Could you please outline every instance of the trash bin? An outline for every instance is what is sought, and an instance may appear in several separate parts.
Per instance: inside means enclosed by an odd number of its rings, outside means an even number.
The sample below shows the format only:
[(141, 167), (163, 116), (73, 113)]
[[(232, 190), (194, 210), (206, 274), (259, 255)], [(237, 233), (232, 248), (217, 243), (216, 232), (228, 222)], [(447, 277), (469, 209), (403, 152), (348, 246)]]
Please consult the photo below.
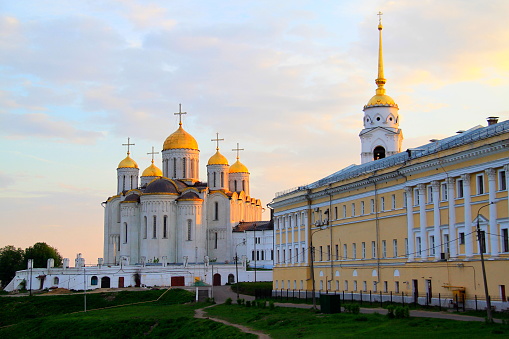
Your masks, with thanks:
[(330, 314), (335, 313), (341, 313), (341, 295), (329, 294), (321, 294), (320, 297), (320, 308), (322, 313), (326, 313)]

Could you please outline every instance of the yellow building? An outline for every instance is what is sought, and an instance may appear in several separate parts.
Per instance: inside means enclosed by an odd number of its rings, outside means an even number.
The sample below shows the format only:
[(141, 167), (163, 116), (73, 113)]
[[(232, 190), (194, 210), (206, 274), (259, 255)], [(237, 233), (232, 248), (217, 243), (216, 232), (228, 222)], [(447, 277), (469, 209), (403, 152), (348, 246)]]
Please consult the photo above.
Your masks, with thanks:
[(509, 120), (498, 123), (496, 118), (489, 118), (487, 127), (478, 126), (441, 140), (434, 140), (420, 147), (401, 152), (402, 133), (399, 127), (398, 107), (392, 98), (385, 94), (382, 55), (382, 27), (380, 23), (380, 51), (376, 94), (364, 108), (364, 128), (360, 135), (362, 148), (361, 165), (350, 166), (311, 184), (277, 194), (269, 206), (274, 209), (275, 247), (274, 290), (312, 290), (311, 249), (315, 248), (313, 264), (316, 292), (346, 292), (366, 296), (370, 291), (400, 299), (403, 294), (406, 301), (437, 304), (439, 296), (443, 305), (466, 295), (467, 307), (473, 307), (473, 299), (484, 299), (484, 287), (477, 233), (477, 224), (484, 249), (488, 285), (493, 305), (500, 309), (508, 308), (506, 286), (509, 282), (509, 220), (508, 216)]

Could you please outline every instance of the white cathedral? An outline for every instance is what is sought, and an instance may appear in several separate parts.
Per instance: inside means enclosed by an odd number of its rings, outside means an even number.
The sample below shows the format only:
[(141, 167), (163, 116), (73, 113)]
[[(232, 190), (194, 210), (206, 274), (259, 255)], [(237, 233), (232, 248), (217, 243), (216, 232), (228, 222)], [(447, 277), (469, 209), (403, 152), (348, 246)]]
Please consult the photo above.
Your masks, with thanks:
[[(130, 156), (128, 140), (127, 157), (120, 162), (117, 169), (117, 194), (105, 201), (104, 244), (104, 264), (111, 265), (119, 264), (120, 260), (132, 264), (157, 263), (177, 264), (182, 263), (202, 263), (210, 259), (222, 264), (234, 262), (236, 244), (233, 239), (233, 228), (243, 222), (260, 221), (262, 216), (262, 204), (260, 200), (250, 197), (250, 175), (246, 166), (240, 162), (237, 149), (237, 161), (230, 166), (226, 157), (219, 152), (219, 136), (212, 141), (217, 141), (216, 153), (207, 161), (207, 183), (199, 182), (199, 152), (198, 145), (194, 137), (183, 129), (181, 118), (178, 129), (164, 140), (162, 151), (162, 170), (153, 163), (139, 176), (140, 171), (137, 164)], [(180, 110), (178, 115), (186, 114)]]

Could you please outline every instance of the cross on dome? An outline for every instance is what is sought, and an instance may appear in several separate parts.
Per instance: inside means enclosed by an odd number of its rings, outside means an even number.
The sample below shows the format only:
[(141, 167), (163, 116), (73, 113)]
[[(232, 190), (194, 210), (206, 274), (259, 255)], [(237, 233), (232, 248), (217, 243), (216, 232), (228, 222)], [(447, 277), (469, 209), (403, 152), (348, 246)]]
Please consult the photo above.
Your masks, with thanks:
[(216, 150), (219, 150), (219, 141), (224, 141), (224, 140), (222, 137), (220, 140), (219, 135), (219, 134), (220, 133), (216, 132), (216, 139), (211, 139), (211, 141), (216, 141)]
[(377, 14), (379, 17), (379, 25), (381, 25), (381, 18), (383, 14), (380, 10)]
[(130, 143), (130, 139), (128, 136), (128, 140), (127, 144), (122, 144), (122, 146), (127, 146), (127, 155), (130, 155), (130, 146), (134, 146), (135, 145), (134, 143)]
[(237, 147), (236, 149), (232, 149), (232, 151), (236, 151), (237, 153), (237, 155), (236, 159), (239, 159), (239, 151), (243, 151), (245, 149), (240, 149), (239, 147), (239, 143), (237, 143)]
[(154, 146), (152, 146), (152, 152), (147, 153), (147, 155), (151, 155), (152, 157), (152, 165), (154, 162), (154, 156), (155, 154), (159, 154), (159, 152), (155, 152), (154, 150)]
[(179, 112), (173, 114), (175, 115), (179, 115), (179, 126), (182, 126), (182, 115), (187, 114), (187, 112), (182, 112), (181, 106), (183, 105), (181, 104), (179, 104)]

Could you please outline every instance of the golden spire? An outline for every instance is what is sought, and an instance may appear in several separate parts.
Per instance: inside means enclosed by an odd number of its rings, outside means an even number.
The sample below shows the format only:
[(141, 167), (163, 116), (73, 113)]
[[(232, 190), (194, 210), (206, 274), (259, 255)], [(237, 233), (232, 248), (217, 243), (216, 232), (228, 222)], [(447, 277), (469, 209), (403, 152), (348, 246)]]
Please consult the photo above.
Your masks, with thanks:
[(378, 69), (378, 76), (376, 80), (375, 81), (378, 87), (376, 91), (377, 96), (378, 95), (383, 95), (385, 94), (385, 90), (384, 86), (386, 82), (386, 79), (384, 78), (383, 59), (382, 38), (382, 31), (383, 27), (381, 21), (381, 17), (383, 13), (379, 11), (377, 15), (379, 16), (379, 23), (378, 27), (379, 33), (379, 48)]

